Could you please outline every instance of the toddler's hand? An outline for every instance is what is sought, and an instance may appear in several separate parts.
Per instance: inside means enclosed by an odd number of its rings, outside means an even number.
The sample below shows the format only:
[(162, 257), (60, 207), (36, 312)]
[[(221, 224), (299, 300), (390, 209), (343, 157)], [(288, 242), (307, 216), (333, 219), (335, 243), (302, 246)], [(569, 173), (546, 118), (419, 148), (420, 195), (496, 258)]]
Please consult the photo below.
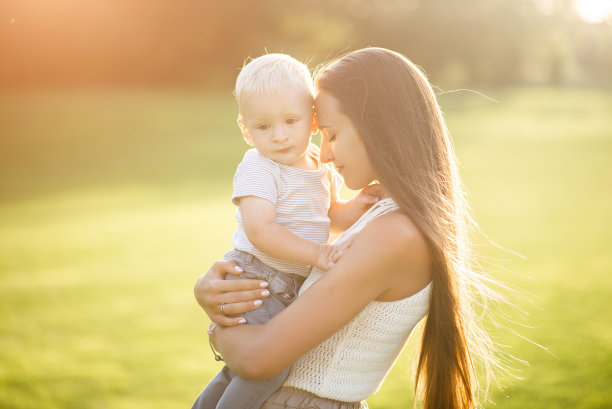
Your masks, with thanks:
[(371, 207), (372, 205), (376, 203), (384, 197), (384, 191), (380, 184), (373, 184), (367, 186), (360, 191), (354, 198), (356, 202), (363, 206), (367, 208)]
[(324, 244), (320, 245), (319, 256), (314, 266), (322, 270), (326, 270), (330, 269), (333, 265), (339, 261), (343, 254), (343, 252), (351, 246), (352, 242), (351, 240), (348, 240), (343, 243), (337, 246), (328, 244)]

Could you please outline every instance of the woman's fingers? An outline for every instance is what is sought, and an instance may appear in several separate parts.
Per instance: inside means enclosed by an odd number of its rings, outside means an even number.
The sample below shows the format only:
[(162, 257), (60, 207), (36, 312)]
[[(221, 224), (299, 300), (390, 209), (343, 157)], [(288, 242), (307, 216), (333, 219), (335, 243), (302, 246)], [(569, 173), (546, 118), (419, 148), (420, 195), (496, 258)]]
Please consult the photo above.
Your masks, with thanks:
[[(235, 292), (231, 292), (225, 293), (219, 296), (219, 306), (222, 302), (225, 304), (240, 304), (246, 302), (253, 302), (269, 296), (270, 292), (266, 289), (259, 288), (261, 289), (254, 290)], [(240, 313), (244, 311), (234, 311), (230, 313)], [(224, 307), (225, 311), (228, 309)]]
[(236, 269), (237, 265), (233, 260), (222, 260), (214, 263), (206, 274), (198, 278), (194, 288), (194, 294), (198, 303), (204, 310), (211, 320), (221, 325), (228, 326), (237, 325), (243, 322), (243, 317), (230, 317), (230, 315), (241, 314), (260, 307), (262, 298), (269, 296), (269, 292), (266, 288), (269, 284), (263, 280), (245, 279), (224, 280), (226, 274), (238, 275), (243, 272)]
[(262, 280), (252, 279), (233, 279), (229, 280), (219, 279), (210, 280), (206, 283), (209, 287), (211, 292), (219, 293), (232, 292), (255, 290), (261, 290), (267, 288), (267, 282)]
[(225, 327), (229, 327), (239, 325), (245, 323), (244, 318), (240, 317), (230, 317), (222, 315), (216, 315), (218, 316), (211, 317), (211, 321), (215, 322), (215, 323)]
[[(196, 283), (196, 287), (195, 292), (197, 301), (202, 307), (209, 314), (211, 308), (220, 308), (221, 303), (228, 304), (252, 301), (268, 296), (269, 292), (266, 288), (269, 283), (259, 280), (216, 280), (209, 281), (203, 280), (200, 284)], [(238, 311), (239, 314), (244, 311)]]
[[(225, 326), (232, 326), (246, 323), (246, 320), (240, 314), (260, 308), (263, 302), (260, 298), (255, 300), (252, 300), (240, 302), (226, 303), (221, 304), (215, 309), (217, 310), (208, 315), (213, 322)], [(269, 296), (268, 292), (265, 296)], [(220, 308), (222, 304), (223, 308)]]
[(226, 274), (238, 275), (242, 274), (243, 270), (235, 261), (231, 260), (217, 260), (213, 265), (209, 271), (209, 273), (212, 273), (216, 275), (220, 275), (224, 279)]
[(259, 280), (225, 280), (217, 279), (209, 280), (206, 276), (202, 276), (196, 283), (194, 293), (197, 301), (204, 310), (210, 315), (210, 308), (219, 307), (222, 302), (226, 304), (253, 301), (268, 296), (269, 292), (266, 288), (269, 283)]
[(225, 304), (224, 306), (225, 316), (234, 316), (242, 314), (246, 312), (254, 310), (260, 308), (263, 302), (260, 298), (259, 300), (235, 303)]

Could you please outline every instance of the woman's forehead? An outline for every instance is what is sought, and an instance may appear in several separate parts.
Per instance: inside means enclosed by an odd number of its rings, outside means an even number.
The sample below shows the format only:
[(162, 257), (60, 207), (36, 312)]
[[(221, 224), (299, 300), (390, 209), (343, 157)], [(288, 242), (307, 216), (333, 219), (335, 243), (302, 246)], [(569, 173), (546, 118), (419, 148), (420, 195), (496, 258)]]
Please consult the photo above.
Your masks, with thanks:
[(317, 116), (319, 127), (321, 129), (340, 126), (350, 119), (348, 118), (341, 109), (340, 102), (328, 92), (322, 91), (317, 96), (315, 99), (315, 112)]
[(339, 110), (340, 102), (332, 95), (326, 91), (320, 91), (315, 98), (315, 110), (319, 110), (326, 113), (331, 113)]

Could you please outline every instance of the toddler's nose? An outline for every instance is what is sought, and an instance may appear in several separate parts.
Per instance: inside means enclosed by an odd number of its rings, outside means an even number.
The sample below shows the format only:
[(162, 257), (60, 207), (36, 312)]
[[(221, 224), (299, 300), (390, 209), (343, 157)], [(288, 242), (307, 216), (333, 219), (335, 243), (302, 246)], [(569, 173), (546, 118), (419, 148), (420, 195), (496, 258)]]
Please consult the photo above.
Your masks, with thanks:
[(282, 142), (289, 138), (288, 137), (287, 135), (282, 128), (283, 127), (278, 127), (278, 128), (274, 130), (273, 137), (273, 141), (276, 142)]

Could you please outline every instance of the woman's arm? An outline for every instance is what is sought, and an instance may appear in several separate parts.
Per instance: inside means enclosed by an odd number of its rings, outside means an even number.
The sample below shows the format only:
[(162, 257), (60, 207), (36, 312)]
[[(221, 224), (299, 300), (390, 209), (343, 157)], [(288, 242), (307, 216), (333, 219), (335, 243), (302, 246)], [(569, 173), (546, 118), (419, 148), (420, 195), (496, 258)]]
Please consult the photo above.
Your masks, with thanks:
[(243, 325), (230, 328), (217, 328), (213, 334), (213, 340), (229, 367), (239, 375), (249, 378), (266, 378), (281, 371), (307, 352), (322, 342), (346, 324), (370, 302), (379, 298), (387, 298), (393, 293), (391, 298), (400, 299), (415, 293), (430, 281), (429, 255), (422, 236), (405, 216), (398, 214), (387, 214), (372, 222), (356, 235), (352, 246), (341, 259), (290, 306), (266, 324), (258, 325)]

